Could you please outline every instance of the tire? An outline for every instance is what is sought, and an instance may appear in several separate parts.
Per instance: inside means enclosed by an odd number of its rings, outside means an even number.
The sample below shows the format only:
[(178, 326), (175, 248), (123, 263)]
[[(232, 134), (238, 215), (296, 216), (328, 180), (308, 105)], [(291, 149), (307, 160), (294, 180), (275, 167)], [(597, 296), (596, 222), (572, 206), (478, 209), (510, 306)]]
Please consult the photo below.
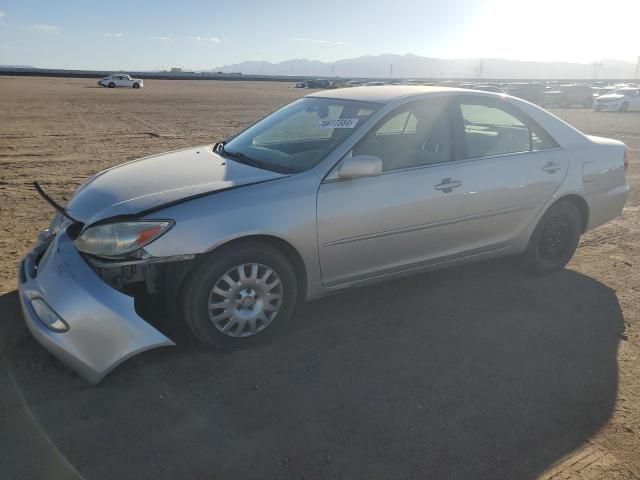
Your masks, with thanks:
[[(182, 287), (180, 307), (185, 321), (196, 337), (206, 346), (229, 350), (250, 347), (266, 341), (285, 328), (293, 316), (298, 299), (298, 285), (294, 269), (283, 253), (267, 244), (254, 241), (245, 241), (223, 247), (202, 259), (188, 277)], [(240, 268), (244, 268), (245, 282), (240, 276)], [(255, 276), (252, 266), (257, 265)], [(223, 308), (210, 308), (211, 304)], [(268, 268), (274, 274), (267, 274)], [(223, 291), (225, 296), (216, 293)]]
[(109, 88), (113, 88), (115, 87), (115, 83), (112, 82), (111, 81), (108, 85)]
[(621, 104), (619, 111), (624, 112), (626, 112), (628, 109), (628, 101), (627, 103), (626, 101)]
[(140, 84), (138, 83), (134, 83), (132, 87), (135, 89), (140, 88)]
[(582, 230), (582, 221), (580, 213), (575, 205), (568, 201), (560, 201), (549, 208), (535, 228), (526, 251), (523, 256), (523, 266), (526, 271), (540, 275), (548, 274), (562, 270), (571, 259), (577, 248)]

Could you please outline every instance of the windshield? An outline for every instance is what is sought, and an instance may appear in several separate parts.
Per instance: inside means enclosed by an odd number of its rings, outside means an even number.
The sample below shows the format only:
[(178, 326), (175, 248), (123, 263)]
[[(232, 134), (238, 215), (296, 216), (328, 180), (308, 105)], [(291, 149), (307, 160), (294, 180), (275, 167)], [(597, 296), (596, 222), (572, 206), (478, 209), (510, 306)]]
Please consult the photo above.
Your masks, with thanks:
[(296, 173), (308, 170), (316, 165), (369, 118), (380, 106), (380, 104), (321, 98), (303, 98), (279, 110), (260, 121), (226, 143), (220, 153), (240, 162), (283, 173)]

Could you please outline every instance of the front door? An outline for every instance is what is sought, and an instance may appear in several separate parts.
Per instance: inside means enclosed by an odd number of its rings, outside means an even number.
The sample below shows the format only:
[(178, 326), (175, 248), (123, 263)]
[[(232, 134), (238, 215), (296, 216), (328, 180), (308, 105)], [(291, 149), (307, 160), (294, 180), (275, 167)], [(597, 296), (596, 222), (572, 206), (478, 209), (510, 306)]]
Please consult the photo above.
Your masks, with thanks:
[(450, 222), (462, 215), (464, 199), (460, 192), (460, 185), (450, 180), (456, 167), (450, 163), (453, 157), (450, 105), (448, 98), (439, 97), (401, 107), (387, 116), (353, 148), (352, 155), (377, 155), (383, 160), (383, 172), (380, 176), (346, 180), (328, 178), (319, 188), (317, 203), (317, 223), (319, 248), (323, 282), (328, 287), (342, 285), (378, 276), (382, 276), (428, 264), (435, 259), (457, 252), (464, 242), (455, 235), (456, 227)]

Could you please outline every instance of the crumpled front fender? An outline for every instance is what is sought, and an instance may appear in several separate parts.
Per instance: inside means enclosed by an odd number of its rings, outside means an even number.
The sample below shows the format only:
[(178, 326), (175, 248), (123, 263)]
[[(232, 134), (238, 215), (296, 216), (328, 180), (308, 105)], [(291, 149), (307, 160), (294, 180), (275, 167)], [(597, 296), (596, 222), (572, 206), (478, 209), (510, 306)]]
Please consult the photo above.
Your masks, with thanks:
[[(21, 261), (19, 275), (19, 295), (24, 317), (28, 327), (36, 339), (55, 356), (93, 384), (100, 382), (111, 370), (127, 359), (146, 350), (156, 347), (174, 345), (172, 341), (136, 314), (132, 298), (113, 289), (101, 280), (79, 254), (66, 232), (62, 231), (54, 237), (50, 245), (39, 245)], [(64, 332), (53, 331), (40, 320), (31, 303), (34, 298), (41, 298), (70, 327)], [(39, 263), (37, 257), (46, 249)]]

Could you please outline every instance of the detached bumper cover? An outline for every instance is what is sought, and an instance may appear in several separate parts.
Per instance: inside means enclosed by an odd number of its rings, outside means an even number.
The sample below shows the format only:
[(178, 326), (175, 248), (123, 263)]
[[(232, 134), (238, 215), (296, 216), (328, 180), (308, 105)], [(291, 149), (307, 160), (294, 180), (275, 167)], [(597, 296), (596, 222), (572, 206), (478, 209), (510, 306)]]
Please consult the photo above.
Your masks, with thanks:
[[(136, 314), (133, 299), (106, 285), (83, 260), (64, 230), (52, 239), (51, 245), (39, 244), (21, 261), (19, 275), (19, 296), (26, 324), (38, 342), (64, 363), (76, 371), (91, 383), (96, 384), (117, 365), (136, 354), (155, 347), (174, 345), (172, 341), (158, 331)], [(67, 331), (60, 333), (49, 329), (38, 317), (31, 304), (33, 298), (42, 298), (69, 327)], [(40, 255), (41, 261), (35, 266)]]

